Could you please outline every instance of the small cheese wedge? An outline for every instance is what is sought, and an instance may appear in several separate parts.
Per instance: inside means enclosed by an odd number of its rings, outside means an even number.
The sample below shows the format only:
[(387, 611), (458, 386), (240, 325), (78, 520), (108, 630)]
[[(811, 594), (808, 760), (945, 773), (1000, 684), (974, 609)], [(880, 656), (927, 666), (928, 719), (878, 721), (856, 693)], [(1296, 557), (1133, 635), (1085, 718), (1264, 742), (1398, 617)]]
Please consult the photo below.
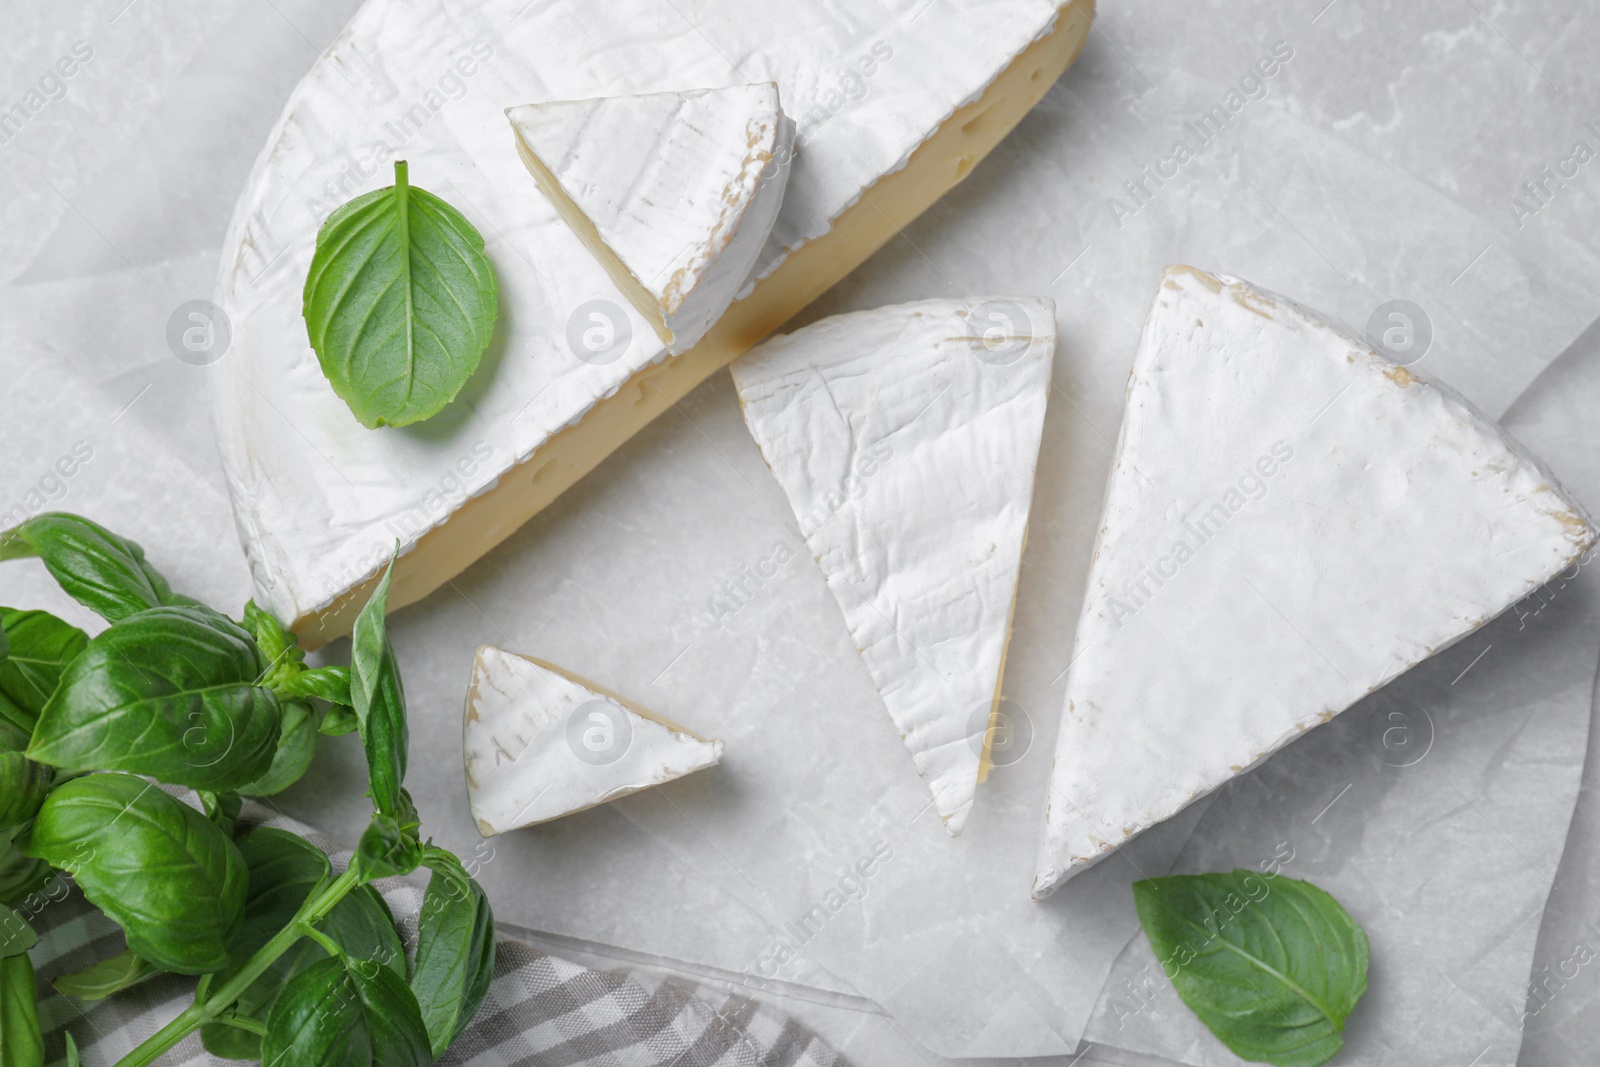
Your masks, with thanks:
[(1046, 299), (932, 300), (837, 316), (768, 342), (731, 367), (748, 426), (793, 509), (798, 526), (843, 612), (849, 632), (951, 835), (961, 833), (973, 802), (997, 705), (1050, 383), (1055, 339), (1054, 305)]
[(1542, 464), (1452, 389), (1382, 358), (1363, 340), (1279, 296), (1238, 280), (1172, 266), (1165, 273), (1133, 365), (1121, 432), (1073, 651), (1033, 893), (1037, 900), (1144, 829), (1176, 813), (1423, 660), (1483, 625), (1580, 558), (1596, 541), (1595, 527)]
[(718, 764), (724, 748), (720, 740), (706, 740), (638, 706), (547, 663), (484, 645), (478, 649), (466, 704), (463, 744), (469, 800), (475, 821), (485, 837), (559, 818)]
[(794, 123), (783, 115), (775, 82), (718, 88), (532, 104), (507, 109), (524, 162), (556, 209), (674, 355), (693, 347), (744, 289), (771, 231), (785, 192), (793, 150)]

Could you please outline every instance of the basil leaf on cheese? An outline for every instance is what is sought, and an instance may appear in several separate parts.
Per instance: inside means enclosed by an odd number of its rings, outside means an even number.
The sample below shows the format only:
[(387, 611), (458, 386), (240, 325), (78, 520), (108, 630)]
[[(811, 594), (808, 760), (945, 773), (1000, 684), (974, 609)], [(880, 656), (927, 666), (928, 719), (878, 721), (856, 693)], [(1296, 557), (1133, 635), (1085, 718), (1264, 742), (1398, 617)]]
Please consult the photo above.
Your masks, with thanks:
[(1243, 1059), (1286, 1067), (1313, 1067), (1328, 1062), (1342, 1047), (1342, 1027), (1367, 988), (1368, 940), (1360, 927), (1332, 896), (1308, 883), (1242, 869), (1227, 873), (1175, 876), (1139, 881), (1132, 886), (1138, 916), (1163, 969), (1183, 1001), (1228, 1048)]
[(432, 417), (452, 401), (476, 369), (492, 337), (498, 311), (498, 284), (481, 235), (461, 213), (437, 196), (409, 185), (406, 162), (395, 162), (396, 184), (363, 195), (336, 209), (322, 225), (304, 289), (304, 315), (310, 342), (334, 391), (367, 428), (406, 426)]

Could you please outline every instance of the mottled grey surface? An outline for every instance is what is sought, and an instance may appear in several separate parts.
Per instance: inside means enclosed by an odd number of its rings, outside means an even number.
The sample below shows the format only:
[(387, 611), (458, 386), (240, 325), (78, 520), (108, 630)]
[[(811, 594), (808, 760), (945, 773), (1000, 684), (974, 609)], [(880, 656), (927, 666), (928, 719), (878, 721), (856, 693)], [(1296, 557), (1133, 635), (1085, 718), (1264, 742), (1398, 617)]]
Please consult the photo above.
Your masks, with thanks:
[[(1046, 752), (1128, 361), (1160, 264), (1177, 259), (1247, 277), (1360, 326), (1384, 299), (1410, 298), (1430, 314), (1436, 339), (1420, 370), (1442, 375), (1540, 449), (1592, 508), (1600, 505), (1593, 412), (1600, 401), (1600, 345), (1587, 329), (1600, 313), (1600, 159), (1580, 166), (1539, 203), (1522, 188), (1584, 143), (1600, 150), (1599, 26), (1582, 3), (1108, 2), (1079, 64), (971, 179), (801, 318), (927, 296), (1003, 290), (1054, 296), (1063, 338), (1006, 692), (1030, 711)], [(877, 783), (910, 766), (855, 769), (851, 756), (898, 745), (855, 668), (818, 576), (791, 565), (721, 628), (705, 602), (782, 535), (783, 506), (745, 435), (726, 376), (716, 377), (478, 566), (395, 622), (417, 713), (414, 787), (430, 830), (479, 859), (497, 903), (520, 922), (729, 977), (771, 941), (773, 922), (829, 887), (805, 859), (851, 803), (871, 803)], [(351, 0), (96, 0), (7, 12), (0, 110), (39, 90), (46, 101), (0, 150), (0, 416), (7, 439), (0, 512), (41, 501), (101, 517), (141, 539), (179, 586), (226, 607), (249, 595), (204, 411), (205, 371), (174, 360), (164, 341), (169, 314), (183, 301), (208, 296), (232, 200), (291, 87), (356, 6)], [(1375, 711), (1361, 708), (1219, 796), (1177, 861), (1197, 867), (1244, 861), (1288, 838), (1301, 871), (1374, 912), (1374, 989), (1352, 1022), (1348, 1062), (1378, 1062), (1390, 1028), (1451, 1039), (1406, 1062), (1568, 1064), (1595, 1046), (1600, 966), (1570, 962), (1600, 940), (1600, 877), (1593, 790), (1585, 789), (1569, 833), (1596, 635), (1577, 585), (1471, 672), (1531, 672), (1546, 683), (1502, 704), (1530, 728), (1509, 732), (1497, 763), (1495, 708), (1450, 704), (1429, 757), (1410, 768), (1370, 765), (1367, 796), (1338, 776), (1341, 739), (1361, 747)], [(722, 772), (480, 848), (466, 815), (456, 744), (471, 647), (482, 640), (548, 656), (690, 722), (742, 731), (755, 747), (807, 736), (838, 755), (825, 779), (730, 754)], [(948, 979), (911, 968), (892, 989), (841, 925), (782, 972), (793, 998), (771, 993), (862, 1063), (925, 1063), (923, 1028), (886, 1020), (847, 988), (861, 979), (897, 1015), (913, 1016), (923, 989)], [(963, 842), (979, 882), (999, 880), (1037, 817), (1043, 759), (997, 774)], [(1118, 1027), (1117, 981), (1102, 993), (1090, 1037), (1200, 1065), (1231, 1062), (1168, 994)], [(283, 801), (284, 809), (346, 837), (366, 818), (349, 740), (326, 745), (312, 777)], [(1176, 176), (1136, 197), (1127, 191), (1282, 40), (1293, 52)], [(1462, 858), (1457, 885), (1429, 885), (1401, 843), (1409, 815)], [(7, 564), (0, 599), (74, 613), (31, 565)], [(1435, 978), (1394, 943), (1447, 943), (1465, 911), (1459, 940), (1484, 950)], [(1529, 1018), (1520, 1059), (1516, 1002), (1534, 969), (1549, 1003)], [(80, 39), (94, 54), (71, 78), (40, 84)], [(1544, 773), (1549, 789), (1506, 797), (1496, 785)], [(94, 457), (64, 477), (55, 463), (81, 441)], [(1138, 973), (1140, 941), (1116, 965)], [(1530, 839), (1496, 830), (1524, 819)], [(1094, 1060), (1149, 1062), (1104, 1050)], [(1093, 1005), (1098, 982), (1072, 995)]]

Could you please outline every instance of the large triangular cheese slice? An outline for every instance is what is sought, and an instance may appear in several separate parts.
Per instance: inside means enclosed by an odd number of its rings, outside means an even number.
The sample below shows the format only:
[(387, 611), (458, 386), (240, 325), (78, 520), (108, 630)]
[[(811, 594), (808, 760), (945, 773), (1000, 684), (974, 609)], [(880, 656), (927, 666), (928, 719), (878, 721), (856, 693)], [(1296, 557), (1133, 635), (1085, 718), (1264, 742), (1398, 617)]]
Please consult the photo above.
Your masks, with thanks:
[(768, 342), (732, 366), (747, 424), (794, 510), (799, 528), (843, 611), (848, 629), (951, 835), (961, 832), (973, 802), (1000, 687), (1050, 383), (1055, 339), (1054, 305), (1045, 299), (931, 300), (838, 316)]
[(484, 837), (559, 818), (719, 763), (724, 743), (705, 739), (545, 662), (486, 646), (478, 648), (465, 711), (464, 752), (469, 799), (474, 819)]
[(555, 207), (674, 354), (687, 350), (706, 333), (745, 286), (777, 217), (786, 186), (793, 147), (794, 124), (783, 116), (775, 82), (721, 88), (532, 104), (507, 109), (523, 160)]
[(1176, 266), (1166, 271), (1132, 368), (1122, 428), (1071, 661), (1034, 892), (1038, 899), (1130, 837), (1173, 814), (1503, 611), (1579, 558), (1596, 540), (1591, 522), (1539, 463), (1458, 394), (1376, 354), (1367, 343), (1280, 297), (1234, 279)]

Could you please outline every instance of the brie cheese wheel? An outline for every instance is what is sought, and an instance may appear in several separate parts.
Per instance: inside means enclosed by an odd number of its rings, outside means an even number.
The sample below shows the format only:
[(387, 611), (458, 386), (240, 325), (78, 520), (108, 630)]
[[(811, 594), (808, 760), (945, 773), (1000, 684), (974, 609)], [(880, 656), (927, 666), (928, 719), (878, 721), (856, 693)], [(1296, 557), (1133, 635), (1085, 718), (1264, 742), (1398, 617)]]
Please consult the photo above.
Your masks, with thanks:
[(1423, 660), (1489, 621), (1580, 558), (1596, 541), (1596, 528), (1541, 464), (1455, 391), (1379, 356), (1366, 342), (1279, 296), (1234, 279), (1172, 266), (1165, 273), (1132, 368), (1123, 423), (1075, 639), (1033, 893), (1039, 899), (1133, 835), (1182, 809)]
[(708, 740), (547, 663), (484, 645), (478, 649), (466, 704), (463, 745), (469, 800), (474, 819), (484, 837), (559, 818), (718, 764), (724, 748), (721, 740)]
[(748, 427), (793, 508), (799, 528), (844, 613), (849, 632), (950, 834), (960, 834), (972, 806), (997, 707), (1052, 370), (1055, 336), (1054, 304), (1046, 299), (930, 300), (837, 316), (765, 343), (731, 368)]
[(794, 124), (782, 114), (776, 83), (524, 105), (507, 110), (525, 163), (546, 196), (672, 353), (681, 353), (699, 341), (744, 287), (777, 217), (786, 186), (793, 149)]
[[(898, 7), (801, 0), (752, 8), (745, 0), (700, 0), (689, 24), (677, 0), (368, 0), (293, 92), (240, 197), (224, 246), (216, 300), (226, 314), (232, 344), (210, 373), (214, 425), (235, 515), (259, 602), (292, 626), (307, 648), (346, 633), (399, 543), (389, 607), (416, 602), (497, 544), (646, 424), (853, 269), (964, 176), (1042, 96), (1082, 47), (1093, 0), (977, 0), (929, 5), (912, 15)], [(531, 101), (589, 99), (775, 82), (797, 131), (786, 191), (752, 274), (754, 284), (691, 349), (675, 357), (529, 175), (504, 110)], [(501, 320), (482, 365), (451, 408), (420, 425), (372, 430), (362, 427), (327, 383), (305, 333), (301, 293), (320, 224), (339, 204), (392, 182), (396, 158), (408, 159), (411, 182), (450, 201), (482, 232), (499, 281)], [(656, 225), (673, 225), (677, 205), (660, 205)]]

